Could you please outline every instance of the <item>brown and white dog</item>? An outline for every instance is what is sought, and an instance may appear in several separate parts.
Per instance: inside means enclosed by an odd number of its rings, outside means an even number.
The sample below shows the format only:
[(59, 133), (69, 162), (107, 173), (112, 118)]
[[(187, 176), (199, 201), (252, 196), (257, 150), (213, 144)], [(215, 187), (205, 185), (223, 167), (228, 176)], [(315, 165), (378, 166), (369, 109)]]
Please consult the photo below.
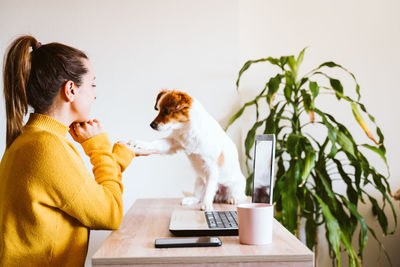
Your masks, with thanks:
[(132, 143), (132, 149), (157, 150), (162, 154), (172, 154), (182, 150), (187, 155), (192, 165), (198, 176), (195, 185), (193, 196), (183, 198), (182, 205), (192, 205), (200, 203), (200, 210), (212, 210), (212, 206), (213, 202), (223, 202), (235, 204), (246, 199), (245, 190), (245, 179), (241, 171), (238, 159), (238, 153), (235, 145), (219, 124), (204, 108), (196, 99), (183, 92), (166, 90), (162, 90), (158, 95), (156, 101), (154, 109), (159, 111), (157, 117), (152, 121), (150, 125), (154, 130), (161, 131), (170, 131), (169, 137), (151, 142), (136, 141)]

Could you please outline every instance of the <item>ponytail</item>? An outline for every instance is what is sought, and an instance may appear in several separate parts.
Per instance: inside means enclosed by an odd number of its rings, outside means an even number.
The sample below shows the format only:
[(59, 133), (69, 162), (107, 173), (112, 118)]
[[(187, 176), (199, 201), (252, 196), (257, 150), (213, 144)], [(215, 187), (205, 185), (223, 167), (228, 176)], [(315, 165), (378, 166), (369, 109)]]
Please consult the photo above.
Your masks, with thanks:
[(4, 92), (6, 110), (7, 124), (7, 128), (6, 143), (8, 148), (14, 140), (22, 131), (23, 118), (26, 114), (28, 110), (28, 101), (26, 91), (27, 84), (28, 84), (31, 67), (31, 59), (30, 48), (35, 49), (38, 40), (31, 36), (22, 36), (14, 41), (9, 47), (5, 55), (3, 72)]
[(32, 107), (36, 113), (44, 113), (50, 109), (60, 89), (68, 81), (72, 81), (78, 86), (82, 85), (83, 76), (88, 70), (86, 69), (82, 59), (88, 59), (85, 53), (75, 48), (58, 43), (51, 43), (43, 45), (33, 37), (25, 35), (15, 40), (9, 47), (5, 55), (3, 72), (4, 90), (4, 94), (6, 107), (7, 127), (6, 143), (8, 148), (18, 135), (21, 133), (23, 125), (23, 117), (28, 113), (28, 106)]

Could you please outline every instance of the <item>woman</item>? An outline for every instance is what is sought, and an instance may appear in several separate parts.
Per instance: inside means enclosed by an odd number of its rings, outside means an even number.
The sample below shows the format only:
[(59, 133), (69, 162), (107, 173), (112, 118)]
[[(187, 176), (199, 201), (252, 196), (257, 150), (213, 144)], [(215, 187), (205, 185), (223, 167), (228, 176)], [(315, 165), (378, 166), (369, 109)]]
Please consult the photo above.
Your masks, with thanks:
[[(93, 70), (87, 56), (80, 50), (58, 43), (40, 44), (33, 36), (22, 36), (13, 42), (6, 53), (3, 73), (7, 123), (7, 146), (0, 165), (0, 266), (83, 266), (86, 258), (90, 229), (118, 229), (123, 215), (121, 174), (130, 163), (135, 154), (128, 148), (121, 144), (112, 146), (106, 134), (97, 120), (89, 120), (89, 113), (93, 102), (96, 98)], [(74, 146), (66, 137), (68, 131), (74, 140), (82, 145), (93, 166), (94, 180), (85, 167), (84, 163)], [(23, 118), (28, 110), (29, 104), (34, 110), (27, 123), (23, 127)]]

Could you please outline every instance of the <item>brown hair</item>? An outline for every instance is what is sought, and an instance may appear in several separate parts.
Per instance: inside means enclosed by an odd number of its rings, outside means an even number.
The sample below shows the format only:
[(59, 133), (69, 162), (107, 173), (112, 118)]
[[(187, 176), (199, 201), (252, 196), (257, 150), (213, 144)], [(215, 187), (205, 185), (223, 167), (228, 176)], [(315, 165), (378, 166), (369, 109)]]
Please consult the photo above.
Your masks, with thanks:
[(82, 77), (88, 71), (84, 66), (82, 59), (87, 57), (83, 51), (58, 43), (50, 43), (42, 46), (33, 36), (26, 35), (18, 38), (12, 42), (5, 53), (3, 71), (4, 92), (7, 122), (7, 130), (6, 143), (8, 148), (15, 139), (22, 131), (23, 117), (27, 114), (29, 105), (38, 113), (42, 113), (48, 110), (51, 106), (61, 87), (68, 81), (72, 81), (79, 87), (82, 82)]

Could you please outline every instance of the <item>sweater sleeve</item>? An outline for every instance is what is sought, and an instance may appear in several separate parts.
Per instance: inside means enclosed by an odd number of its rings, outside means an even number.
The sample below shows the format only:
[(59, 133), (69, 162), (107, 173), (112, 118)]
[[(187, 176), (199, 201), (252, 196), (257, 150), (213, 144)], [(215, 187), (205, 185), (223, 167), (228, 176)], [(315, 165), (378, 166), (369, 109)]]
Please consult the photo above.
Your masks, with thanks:
[(123, 212), (121, 173), (129, 164), (135, 154), (122, 148), (114, 148), (114, 153), (110, 142), (106, 133), (94, 136), (81, 144), (85, 152), (90, 158), (93, 168), (94, 180), (87, 170), (82, 160), (76, 151), (71, 153), (72, 148), (66, 146), (62, 141), (57, 138), (50, 138), (42, 152), (44, 159), (38, 161), (40, 162), (46, 161), (46, 167), (42, 172), (42, 177), (50, 187), (48, 189), (57, 207), (79, 221), (87, 227), (94, 229), (117, 229), (121, 223)]
[(121, 173), (123, 172), (130, 163), (133, 157), (135, 157), (135, 156), (134, 152), (125, 146), (121, 144), (115, 143), (113, 147), (112, 153), (113, 153), (120, 168)]

